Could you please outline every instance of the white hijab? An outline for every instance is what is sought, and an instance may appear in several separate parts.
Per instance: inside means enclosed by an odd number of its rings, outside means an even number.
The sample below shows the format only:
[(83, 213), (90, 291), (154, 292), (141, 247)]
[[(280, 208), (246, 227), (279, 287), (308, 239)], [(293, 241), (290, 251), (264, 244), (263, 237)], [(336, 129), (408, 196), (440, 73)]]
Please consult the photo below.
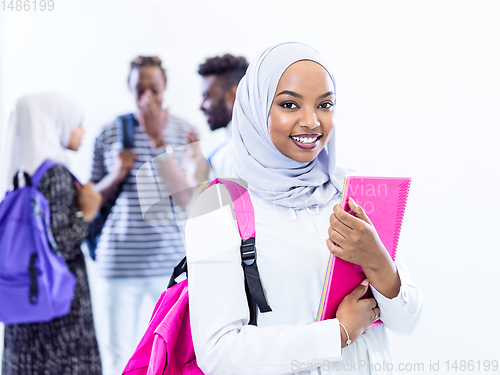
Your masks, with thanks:
[(269, 111), (281, 76), (290, 65), (300, 60), (311, 60), (323, 66), (329, 74), (335, 87), (334, 78), (321, 56), (309, 46), (299, 43), (284, 43), (268, 48), (253, 60), (238, 87), (233, 111), (234, 171), (238, 177), (248, 182), (250, 191), (264, 199), (278, 205), (298, 209), (325, 204), (343, 189), (334, 178), (335, 168), (335, 133), (333, 133), (328, 143), (315, 160), (308, 163), (295, 161), (283, 155), (274, 145), (269, 136), (267, 121)]
[(18, 99), (11, 113), (8, 126), (6, 130), (2, 151), (0, 181), (0, 199), (11, 186), (15, 173), (21, 168), (31, 176), (45, 160), (52, 160), (68, 167), (68, 160), (64, 151), (68, 147), (72, 132), (82, 123), (83, 113), (80, 107), (67, 97), (52, 93), (43, 93), (24, 96)]

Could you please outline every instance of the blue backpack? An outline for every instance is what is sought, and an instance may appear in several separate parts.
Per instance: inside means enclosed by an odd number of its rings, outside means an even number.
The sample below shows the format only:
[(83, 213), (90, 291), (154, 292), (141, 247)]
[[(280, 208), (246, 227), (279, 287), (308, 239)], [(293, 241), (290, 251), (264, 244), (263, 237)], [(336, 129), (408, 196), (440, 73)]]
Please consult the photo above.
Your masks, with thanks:
[[(103, 204), (99, 212), (90, 225), (89, 230), (89, 234), (85, 240), (91, 259), (96, 260), (96, 252), (99, 240), (106, 221), (122, 190), (124, 185), (123, 181), (112, 194), (108, 200), (108, 201)], [(117, 127), (118, 136), (121, 141), (123, 149), (132, 149), (133, 146), (135, 121), (132, 112), (130, 114), (119, 116), (117, 121), (122, 125)]]
[(59, 251), (50, 229), (50, 210), (48, 202), (45, 197), (37, 188), (46, 171), (59, 164), (45, 161), (31, 178), (28, 174), (24, 172), (25, 186), (19, 187), (18, 173), (14, 179), (14, 190), (7, 192), (0, 206), (0, 321), (6, 324), (17, 324), (45, 322), (68, 314), (73, 300), (76, 277), (71, 273)]

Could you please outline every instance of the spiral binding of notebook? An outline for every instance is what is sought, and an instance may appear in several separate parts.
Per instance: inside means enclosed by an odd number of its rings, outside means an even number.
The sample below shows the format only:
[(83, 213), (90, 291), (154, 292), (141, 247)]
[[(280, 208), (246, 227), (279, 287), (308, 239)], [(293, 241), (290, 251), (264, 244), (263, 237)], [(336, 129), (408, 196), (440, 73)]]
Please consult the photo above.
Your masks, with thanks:
[[(391, 177), (372, 177), (348, 176), (345, 181), (341, 204), (346, 211), (352, 214), (347, 203), (351, 197), (357, 204), (361, 205), (375, 227), (380, 238), (390, 255), (393, 261), (395, 260), (404, 214), (411, 182), (411, 178)], [(337, 309), (344, 296), (348, 294), (366, 278), (360, 266), (352, 264), (330, 254), (323, 291), (317, 316), (317, 321), (334, 318)], [(372, 324), (373, 327), (383, 322), (379, 320)], [(371, 297), (371, 290), (365, 297)]]
[(402, 224), (403, 219), (408, 197), (408, 195), (411, 183), (411, 179), (408, 179), (401, 182), (399, 186), (399, 191), (397, 208), (396, 213), (396, 222), (400, 224), (395, 228), (393, 239), (393, 247), (394, 251), (391, 255), (393, 261), (395, 261), (395, 257), (397, 248), (399, 241)]

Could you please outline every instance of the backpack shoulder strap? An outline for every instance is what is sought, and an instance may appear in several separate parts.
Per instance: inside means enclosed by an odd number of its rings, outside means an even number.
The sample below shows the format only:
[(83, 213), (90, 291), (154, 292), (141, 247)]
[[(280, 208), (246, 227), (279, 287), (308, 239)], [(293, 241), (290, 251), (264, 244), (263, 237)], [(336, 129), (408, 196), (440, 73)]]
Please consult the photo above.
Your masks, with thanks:
[[(38, 185), (41, 181), (46, 172), (52, 168), (59, 165), (63, 166), (62, 164), (54, 161), (48, 160), (46, 160), (37, 170), (33, 175), (31, 178), (31, 182), (33, 187), (37, 187)], [(70, 173), (72, 177), (75, 181), (79, 182), (79, 180), (64, 166), (65, 169)]]
[(134, 135), (134, 131), (135, 121), (132, 113), (124, 115), (120, 116), (119, 115), (118, 119), (121, 125), (118, 130), (121, 141), (124, 149), (130, 149), (133, 147)]
[(256, 261), (255, 234), (255, 216), (253, 206), (248, 191), (240, 185), (232, 181), (218, 178), (210, 183), (207, 188), (215, 184), (220, 183), (226, 187), (231, 197), (239, 231), (242, 241), (240, 249), (245, 278), (245, 286), (250, 312), (250, 325), (257, 325), (257, 306), (261, 313), (272, 311), (266, 300), (259, 274)]
[(48, 160), (43, 163), (42, 164), (33, 175), (31, 179), (32, 185), (32, 186), (37, 187), (40, 182), (47, 171), (52, 168), (56, 166), (62, 164), (52, 161)]

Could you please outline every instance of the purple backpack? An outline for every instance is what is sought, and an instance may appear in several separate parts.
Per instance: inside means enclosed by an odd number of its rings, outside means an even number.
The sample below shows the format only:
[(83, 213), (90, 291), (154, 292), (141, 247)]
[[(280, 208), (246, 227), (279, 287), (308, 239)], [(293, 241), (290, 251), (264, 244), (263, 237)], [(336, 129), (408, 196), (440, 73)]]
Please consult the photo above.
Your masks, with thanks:
[(39, 168), (31, 178), (28, 174), (24, 172), (25, 186), (19, 187), (18, 173), (14, 179), (14, 190), (7, 192), (0, 206), (0, 321), (6, 324), (16, 324), (45, 322), (68, 314), (70, 310), (76, 282), (75, 276), (71, 273), (59, 251), (50, 229), (50, 208), (45, 196), (36, 188), (46, 172), (58, 164), (47, 160)]

